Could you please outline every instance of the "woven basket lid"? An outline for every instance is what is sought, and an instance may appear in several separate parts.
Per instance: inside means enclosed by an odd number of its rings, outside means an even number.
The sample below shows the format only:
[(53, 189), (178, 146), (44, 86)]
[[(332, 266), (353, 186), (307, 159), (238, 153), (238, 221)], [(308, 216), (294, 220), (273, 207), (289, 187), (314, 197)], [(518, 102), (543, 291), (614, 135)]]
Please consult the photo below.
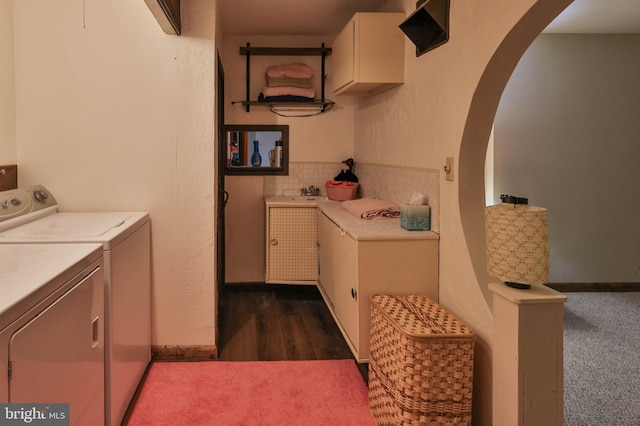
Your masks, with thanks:
[(371, 304), (381, 310), (400, 332), (413, 338), (420, 338), (431, 339), (435, 338), (458, 339), (467, 339), (476, 337), (474, 331), (466, 324), (429, 297), (420, 295), (391, 295), (382, 294), (372, 296)]

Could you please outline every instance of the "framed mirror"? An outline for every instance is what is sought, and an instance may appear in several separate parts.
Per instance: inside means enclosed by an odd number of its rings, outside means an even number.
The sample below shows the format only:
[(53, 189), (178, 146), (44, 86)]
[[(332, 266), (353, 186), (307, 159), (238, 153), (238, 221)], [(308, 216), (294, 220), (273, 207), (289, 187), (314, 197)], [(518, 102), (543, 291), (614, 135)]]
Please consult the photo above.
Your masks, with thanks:
[(225, 173), (231, 175), (288, 175), (289, 143), (289, 125), (226, 125), (225, 130), (227, 154), (225, 168)]

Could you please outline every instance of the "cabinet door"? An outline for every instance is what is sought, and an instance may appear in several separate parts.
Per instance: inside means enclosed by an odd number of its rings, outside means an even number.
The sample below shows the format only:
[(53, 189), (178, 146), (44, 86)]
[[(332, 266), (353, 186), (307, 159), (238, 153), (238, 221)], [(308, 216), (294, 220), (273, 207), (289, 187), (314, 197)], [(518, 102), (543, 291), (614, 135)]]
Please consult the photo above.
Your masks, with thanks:
[(334, 90), (335, 94), (368, 95), (373, 95), (403, 83), (404, 79), (404, 36), (398, 26), (404, 18), (404, 13), (368, 13), (358, 12), (348, 23), (337, 36), (332, 46), (334, 82)]
[(334, 311), (335, 287), (336, 276), (338, 272), (336, 265), (334, 254), (337, 246), (340, 241), (339, 228), (322, 213), (318, 211), (318, 229), (319, 251), (319, 284), (327, 299), (330, 309)]
[(302, 282), (317, 283), (318, 273), (317, 209), (313, 207), (273, 207), (268, 209), (268, 220), (269, 232), (267, 244), (268, 249), (267, 282)]
[(336, 37), (332, 45), (332, 52), (333, 60), (336, 65), (333, 70), (334, 90), (337, 91), (353, 81), (355, 73), (355, 18), (349, 21)]
[(320, 248), (320, 285), (329, 301), (329, 306), (337, 320), (350, 346), (357, 352), (358, 332), (358, 301), (357, 294), (358, 290), (357, 277), (357, 242), (320, 211), (318, 220)]
[(398, 26), (404, 17), (403, 13), (360, 13), (356, 22), (355, 80), (362, 83), (370, 84), (372, 87), (386, 83), (402, 83), (404, 78), (404, 36)]
[(358, 323), (359, 319), (358, 314), (359, 293), (358, 278), (358, 251), (357, 242), (342, 230), (338, 229), (339, 235), (339, 240), (334, 252), (335, 268), (335, 313), (348, 337), (352, 346), (359, 352), (358, 343)]

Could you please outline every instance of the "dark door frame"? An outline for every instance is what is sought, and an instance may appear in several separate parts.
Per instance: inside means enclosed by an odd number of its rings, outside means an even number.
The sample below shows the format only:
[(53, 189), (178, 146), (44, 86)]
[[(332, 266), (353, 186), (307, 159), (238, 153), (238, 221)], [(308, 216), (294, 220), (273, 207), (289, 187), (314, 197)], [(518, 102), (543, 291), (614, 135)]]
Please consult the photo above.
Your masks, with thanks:
[(220, 326), (219, 328), (220, 312), (225, 286), (225, 206), (227, 199), (227, 194), (224, 189), (225, 187), (225, 173), (226, 153), (224, 125), (225, 121), (225, 112), (224, 105), (225, 101), (224, 82), (224, 71), (219, 51), (217, 51), (217, 60), (216, 98), (217, 106), (217, 154), (218, 160), (216, 165), (217, 191), (216, 216), (216, 289), (215, 294), (217, 295), (215, 321), (215, 344), (219, 354), (219, 344), (220, 340), (219, 336)]

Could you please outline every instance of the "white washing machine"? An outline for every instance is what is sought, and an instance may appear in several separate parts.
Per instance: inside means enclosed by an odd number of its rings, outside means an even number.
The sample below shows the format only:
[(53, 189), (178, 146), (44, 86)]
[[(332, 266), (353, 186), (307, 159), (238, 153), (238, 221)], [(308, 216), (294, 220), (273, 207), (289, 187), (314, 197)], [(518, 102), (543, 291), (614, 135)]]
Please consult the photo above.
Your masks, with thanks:
[[(13, 244), (0, 246), (0, 402), (22, 404), (69, 404), (67, 414), (70, 425), (101, 425), (105, 418), (104, 393), (104, 288), (102, 247), (98, 244)], [(0, 424), (16, 422), (3, 410), (0, 414)]]
[(19, 244), (99, 243), (103, 246), (105, 294), (105, 399), (107, 425), (120, 425), (130, 402), (151, 358), (151, 306), (150, 222), (148, 212), (90, 212), (82, 213), (60, 212), (54, 197), (41, 184), (36, 186), (0, 192), (0, 221), (4, 209), (7, 219), (0, 222), (0, 245)]

